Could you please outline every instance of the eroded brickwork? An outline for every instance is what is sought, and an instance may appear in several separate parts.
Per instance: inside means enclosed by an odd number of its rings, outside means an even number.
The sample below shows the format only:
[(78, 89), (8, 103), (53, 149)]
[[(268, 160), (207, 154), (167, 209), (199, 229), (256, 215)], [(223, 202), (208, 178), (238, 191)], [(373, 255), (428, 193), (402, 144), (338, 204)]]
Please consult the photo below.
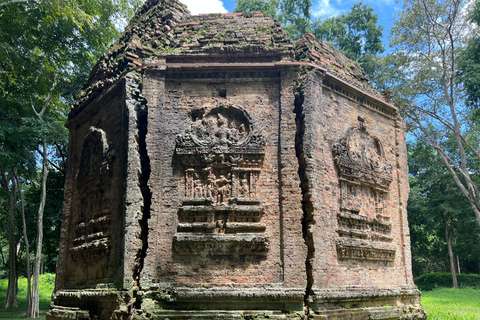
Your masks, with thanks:
[(178, 1), (146, 1), (118, 42), (102, 57), (90, 76), (89, 84), (70, 113), (70, 152), (56, 289), (48, 319), (86, 318), (97, 319), (308, 319), (421, 319), (425, 317), (412, 280), (406, 206), (408, 187), (404, 125), (395, 107), (369, 84), (361, 68), (309, 33), (293, 44), (277, 23), (260, 13), (190, 16)]

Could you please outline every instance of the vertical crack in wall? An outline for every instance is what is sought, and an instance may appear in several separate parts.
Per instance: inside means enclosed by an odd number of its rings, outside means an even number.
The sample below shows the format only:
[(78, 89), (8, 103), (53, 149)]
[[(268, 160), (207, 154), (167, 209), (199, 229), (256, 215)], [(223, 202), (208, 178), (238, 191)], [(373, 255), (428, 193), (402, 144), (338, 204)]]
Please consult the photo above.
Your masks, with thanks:
[[(278, 127), (278, 137), (277, 160), (277, 172), (278, 176), (279, 196), (279, 216), (280, 240), (280, 250), (281, 272), (281, 282), (285, 281), (285, 255), (284, 232), (284, 209), (283, 205), (284, 197), (283, 187), (282, 168), (282, 107), (283, 107), (281, 98), (279, 102)], [(279, 96), (280, 95), (282, 88), (281, 80), (278, 83)]]
[(305, 291), (304, 302), (306, 318), (308, 318), (309, 312), (309, 297), (312, 293), (312, 287), (314, 282), (313, 275), (313, 260), (315, 252), (313, 236), (311, 228), (314, 223), (313, 206), (311, 199), (310, 180), (308, 176), (308, 169), (307, 158), (305, 151), (308, 146), (309, 139), (304, 135), (313, 133), (306, 131), (304, 104), (304, 87), (306, 75), (300, 78), (295, 91), (295, 107), (294, 112), (296, 115), (296, 127), (295, 148), (299, 166), (298, 171), (302, 196), (302, 208), (303, 212), (302, 227), (303, 236), (307, 250), (307, 256), (305, 261), (307, 282)]
[(405, 284), (408, 284), (409, 280), (408, 272), (406, 267), (407, 265), (405, 247), (405, 236), (404, 223), (405, 223), (403, 210), (404, 206), (402, 194), (401, 182), (401, 178), (400, 147), (399, 132), (402, 128), (402, 120), (397, 117), (395, 120), (394, 128), (395, 140), (395, 166), (397, 187), (399, 214), (400, 238), (400, 246), (402, 258), (402, 262), (404, 269)]
[(137, 129), (137, 134), (135, 135), (140, 161), (140, 169), (138, 172), (139, 187), (142, 195), (143, 202), (141, 208), (141, 217), (138, 222), (139, 222), (141, 246), (137, 251), (135, 258), (135, 264), (132, 271), (132, 283), (134, 284), (132, 306), (130, 313), (134, 313), (136, 309), (140, 309), (142, 300), (138, 292), (141, 288), (141, 273), (143, 269), (148, 247), (148, 237), (149, 229), (148, 222), (151, 216), (150, 212), (151, 208), (152, 196), (148, 183), (151, 171), (150, 164), (150, 160), (147, 151), (146, 139), (148, 128), (148, 118), (147, 103), (141, 92), (141, 88), (142, 84), (140, 76), (136, 75), (132, 80), (128, 82), (131, 91), (130, 94), (131, 103), (135, 105), (135, 109)]

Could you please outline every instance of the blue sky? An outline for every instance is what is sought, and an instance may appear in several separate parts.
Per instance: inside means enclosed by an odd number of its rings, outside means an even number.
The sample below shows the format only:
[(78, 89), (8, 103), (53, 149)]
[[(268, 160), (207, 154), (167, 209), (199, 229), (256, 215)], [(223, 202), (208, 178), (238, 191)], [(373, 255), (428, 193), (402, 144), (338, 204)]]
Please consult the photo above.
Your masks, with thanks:
[[(387, 38), (395, 16), (401, 8), (403, 1), (389, 0), (364, 0), (363, 3), (372, 7), (379, 18), (378, 24), (384, 26), (384, 43), (388, 46), (388, 42)], [(352, 6), (361, 0), (312, 0), (312, 16), (324, 19), (334, 16), (337, 16), (349, 12)], [(192, 14), (207, 13), (219, 13), (232, 12), (236, 5), (234, 0), (179, 0), (182, 2), (188, 7)]]

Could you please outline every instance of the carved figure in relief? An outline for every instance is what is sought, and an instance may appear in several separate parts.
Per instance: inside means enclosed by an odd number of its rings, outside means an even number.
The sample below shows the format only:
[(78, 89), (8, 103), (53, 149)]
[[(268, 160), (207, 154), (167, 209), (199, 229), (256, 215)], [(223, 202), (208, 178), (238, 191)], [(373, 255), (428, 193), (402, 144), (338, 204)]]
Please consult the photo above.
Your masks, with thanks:
[(363, 164), (368, 167), (372, 169), (376, 169), (380, 167), (381, 163), (381, 146), (378, 140), (372, 137), (362, 128), (354, 130), (350, 136), (348, 145), (352, 161)]
[(207, 178), (208, 192), (208, 196), (213, 199), (216, 199), (217, 197), (216, 178), (215, 174), (211, 171), (211, 168), (207, 168), (209, 169), (208, 177)]
[(347, 210), (353, 213), (360, 214), (366, 216), (374, 217), (379, 214), (384, 214), (384, 199), (385, 195), (384, 193), (369, 186), (353, 185), (346, 182), (341, 182), (341, 205), (342, 209)]
[(213, 109), (209, 114), (193, 123), (190, 129), (185, 134), (177, 136), (177, 141), (183, 144), (188, 143), (189, 134), (195, 145), (203, 146), (230, 147), (234, 145), (238, 145), (244, 143), (250, 132), (250, 126), (248, 116), (241, 110), (237, 107), (226, 107), (228, 108), (223, 107)]
[(241, 179), (240, 180), (240, 185), (239, 192), (240, 196), (245, 198), (248, 197), (249, 197), (249, 184), (247, 179), (245, 178)]
[(225, 127), (226, 119), (221, 114), (217, 114), (217, 119), (218, 117), (217, 124), (217, 128), (215, 132), (215, 135), (218, 139), (218, 143), (223, 146), (228, 145), (230, 134), (229, 129)]
[(109, 252), (109, 228), (111, 216), (110, 207), (110, 164), (112, 160), (112, 156), (108, 144), (106, 133), (101, 129), (90, 126), (89, 131), (84, 140), (81, 155), (79, 170), (77, 175), (79, 183), (76, 190), (78, 204), (74, 210), (75, 227), (69, 250), (72, 261), (86, 263), (96, 263)]
[(194, 193), (193, 197), (196, 198), (200, 198), (204, 196), (203, 188), (203, 184), (198, 173), (195, 173), (195, 176), (193, 182), (193, 187)]
[(185, 187), (185, 196), (188, 197), (193, 197), (193, 169), (188, 169), (187, 171), (186, 169)]
[(230, 173), (226, 178), (225, 175), (221, 174), (217, 180), (216, 179), (217, 195), (217, 202), (219, 203), (223, 203), (226, 199), (230, 197), (230, 193), (231, 187), (230, 185), (231, 181), (231, 177)]
[[(185, 197), (183, 206), (179, 209), (178, 218), (181, 225), (177, 231), (175, 245), (180, 248), (193, 245), (190, 237), (183, 238), (184, 235), (192, 232), (212, 249), (215, 243), (211, 238), (201, 238), (201, 234), (218, 234), (227, 233), (231, 234), (239, 232), (257, 234), (255, 239), (265, 239), (256, 233), (264, 233), (264, 226), (259, 223), (264, 210), (258, 205), (252, 206), (248, 200), (252, 198), (265, 153), (265, 138), (259, 134), (254, 133), (252, 120), (242, 106), (220, 104), (209, 111), (195, 117), (189, 129), (178, 135), (176, 139), (176, 155), (185, 167)], [(244, 247), (245, 239), (232, 239), (229, 235), (228, 246), (232, 248)], [(249, 223), (243, 226), (227, 225), (227, 222), (240, 222)], [(265, 241), (257, 251), (265, 252)]]
[(250, 195), (252, 198), (256, 198), (257, 196), (256, 189), (259, 172), (255, 172), (250, 174)]

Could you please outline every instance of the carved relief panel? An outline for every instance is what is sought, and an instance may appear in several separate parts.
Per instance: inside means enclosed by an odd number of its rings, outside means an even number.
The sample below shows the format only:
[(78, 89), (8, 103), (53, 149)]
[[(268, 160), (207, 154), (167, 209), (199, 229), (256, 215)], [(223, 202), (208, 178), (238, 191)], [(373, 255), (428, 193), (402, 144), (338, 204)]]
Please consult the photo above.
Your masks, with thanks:
[(359, 125), (349, 129), (339, 143), (333, 146), (333, 154), (340, 185), (340, 209), (337, 215), (338, 234), (337, 245), (337, 255), (339, 259), (348, 259), (392, 262), (395, 256), (395, 251), (389, 243), (393, 241), (391, 235), (391, 224), (385, 212), (385, 206), (388, 199), (389, 187), (392, 181), (392, 167), (386, 159), (381, 141), (369, 133), (363, 122), (359, 121)]
[(83, 143), (79, 170), (77, 176), (77, 193), (79, 201), (78, 205), (75, 209), (77, 213), (74, 228), (74, 237), (69, 251), (73, 262), (78, 263), (91, 264), (99, 261), (108, 255), (110, 250), (109, 227), (111, 219), (110, 204), (110, 173), (109, 163), (111, 159), (109, 152), (109, 148), (105, 132), (91, 126), (89, 132), (85, 138)]
[(178, 228), (174, 240), (174, 250), (179, 255), (198, 255), (209, 256), (215, 259), (234, 256), (243, 260), (266, 255), (266, 240), (264, 236), (265, 226), (261, 221), (264, 211), (257, 196), (256, 188), (264, 157), (265, 139), (254, 131), (253, 122), (241, 106), (220, 104), (205, 114), (201, 113), (184, 133), (177, 136), (176, 143), (176, 155), (184, 166), (185, 193), (183, 203), (178, 212)]

